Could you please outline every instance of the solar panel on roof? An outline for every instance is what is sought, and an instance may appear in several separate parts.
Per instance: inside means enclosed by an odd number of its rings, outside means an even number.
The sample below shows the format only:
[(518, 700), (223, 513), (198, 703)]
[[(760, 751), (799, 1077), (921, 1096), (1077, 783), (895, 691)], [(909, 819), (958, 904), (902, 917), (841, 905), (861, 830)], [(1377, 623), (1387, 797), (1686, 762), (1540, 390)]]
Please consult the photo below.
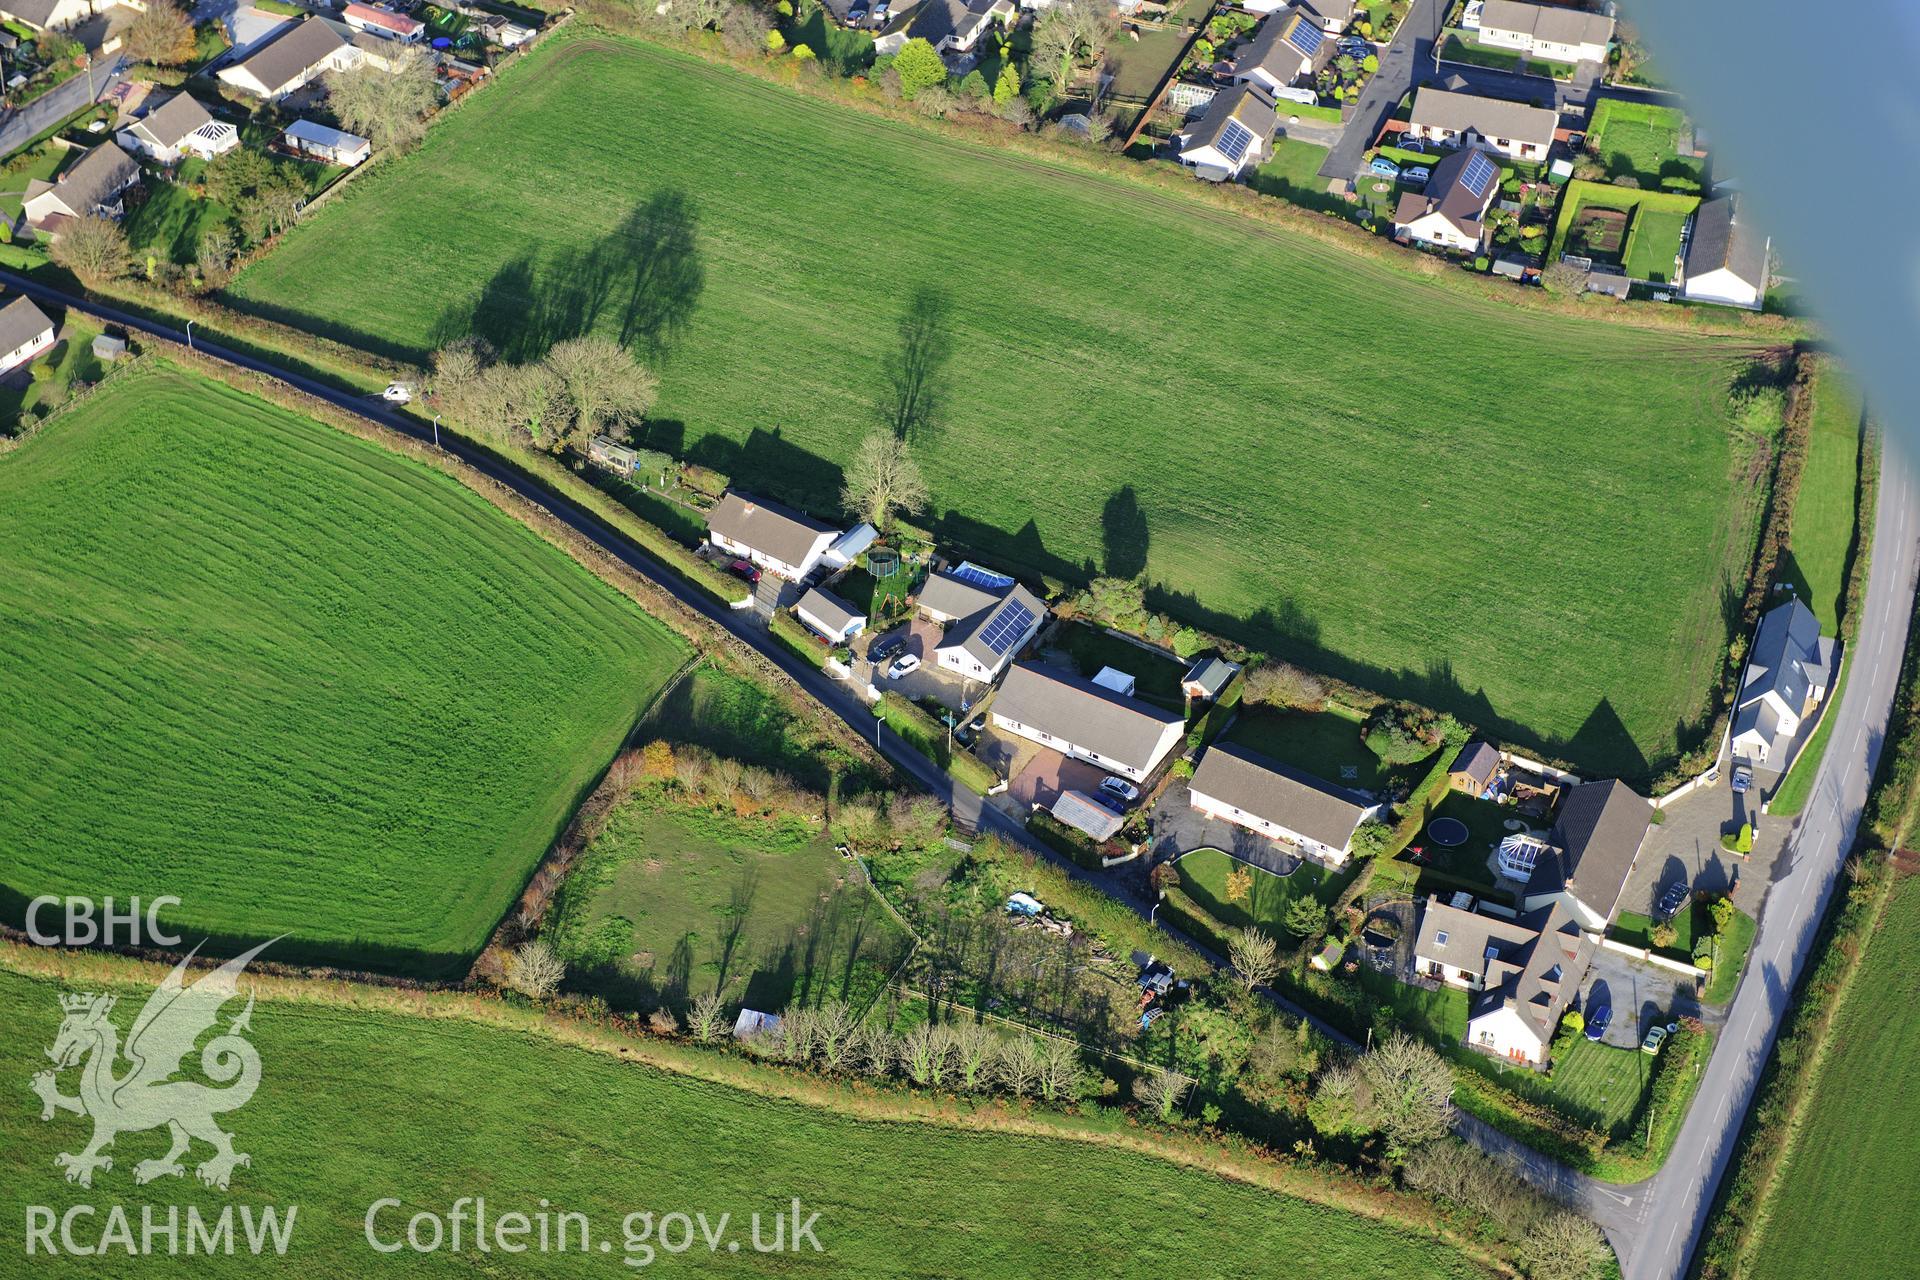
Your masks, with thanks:
[(1252, 132), (1237, 120), (1229, 119), (1225, 125), (1217, 147), (1219, 151), (1237, 164), (1243, 160), (1254, 138)]
[(968, 562), (963, 562), (948, 572), (950, 576), (968, 584), (990, 591), (1001, 591), (1010, 587), (1015, 583), (1012, 577), (990, 571)]
[(1310, 58), (1316, 54), (1324, 39), (1321, 30), (1302, 19), (1297, 19), (1287, 38), (1289, 43), (1304, 56)]
[(1013, 600), (994, 618), (990, 621), (982, 636), (982, 641), (995, 655), (1003, 655), (1024, 632), (1033, 619), (1033, 614), (1026, 606)]
[(1461, 183), (1476, 197), (1484, 197), (1489, 183), (1497, 173), (1497, 168), (1487, 155), (1477, 151), (1469, 157), (1462, 174)]

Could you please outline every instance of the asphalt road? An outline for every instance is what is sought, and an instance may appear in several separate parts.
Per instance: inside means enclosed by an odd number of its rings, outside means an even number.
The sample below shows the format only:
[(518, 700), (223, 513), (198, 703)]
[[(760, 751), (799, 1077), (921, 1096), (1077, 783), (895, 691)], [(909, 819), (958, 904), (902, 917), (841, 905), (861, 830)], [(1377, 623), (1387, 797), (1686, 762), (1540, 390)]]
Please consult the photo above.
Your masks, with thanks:
[(1906, 644), (1920, 557), (1920, 518), (1916, 518), (1917, 479), (1899, 438), (1889, 435), (1885, 447), (1867, 596), (1853, 652), (1845, 658), (1853, 668), (1813, 790), (1766, 901), (1749, 961), (1695, 1100), (1682, 1126), (1673, 1155), (1656, 1176), (1634, 1188), (1619, 1188), (1633, 1199), (1621, 1208), (1634, 1219), (1631, 1233), (1613, 1236), (1626, 1280), (1675, 1280), (1684, 1275), (1734, 1147), (1762, 1068), (1855, 834), (1878, 761)]
[(105, 94), (125, 79), (126, 59), (118, 58), (111, 64), (96, 65), (91, 74), (91, 94), (89, 75), (84, 71), (64, 82), (17, 112), (9, 114), (4, 124), (0, 124), (0, 155), (10, 154), (40, 133), (52, 127)]

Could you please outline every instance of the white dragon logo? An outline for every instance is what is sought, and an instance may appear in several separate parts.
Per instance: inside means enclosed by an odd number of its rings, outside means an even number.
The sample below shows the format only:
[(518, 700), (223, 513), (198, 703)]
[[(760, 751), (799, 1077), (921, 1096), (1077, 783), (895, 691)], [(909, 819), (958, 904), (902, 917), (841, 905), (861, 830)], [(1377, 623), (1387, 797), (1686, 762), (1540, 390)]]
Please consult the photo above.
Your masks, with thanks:
[[(82, 1152), (55, 1155), (68, 1181), (90, 1188), (95, 1171), (111, 1171), (113, 1159), (101, 1153), (121, 1134), (167, 1126), (173, 1144), (164, 1157), (139, 1161), (134, 1170), (136, 1183), (185, 1174), (180, 1160), (195, 1138), (215, 1148), (215, 1153), (195, 1169), (201, 1183), (226, 1190), (234, 1168), (250, 1165), (250, 1156), (234, 1150), (232, 1136), (215, 1124), (215, 1116), (240, 1108), (253, 1096), (261, 1076), (259, 1053), (245, 1037), (254, 1003), (250, 994), (245, 1010), (205, 1046), (200, 1055), (201, 1070), (222, 1089), (195, 1081), (172, 1079), (200, 1036), (215, 1025), (220, 1008), (237, 993), (237, 978), (268, 942), (227, 962), (189, 987), (183, 978), (192, 953), (178, 963), (148, 999), (134, 1023), (123, 1052), (131, 1067), (123, 1074), (115, 1074), (121, 1055), (118, 1029), (109, 1017), (117, 998), (96, 993), (61, 995), (64, 1018), (49, 1055), (56, 1069), (35, 1074), (31, 1086), (43, 1103), (42, 1121), (62, 1110), (93, 1118), (93, 1136)], [(69, 1097), (58, 1092), (57, 1072), (80, 1065), (79, 1095)]]

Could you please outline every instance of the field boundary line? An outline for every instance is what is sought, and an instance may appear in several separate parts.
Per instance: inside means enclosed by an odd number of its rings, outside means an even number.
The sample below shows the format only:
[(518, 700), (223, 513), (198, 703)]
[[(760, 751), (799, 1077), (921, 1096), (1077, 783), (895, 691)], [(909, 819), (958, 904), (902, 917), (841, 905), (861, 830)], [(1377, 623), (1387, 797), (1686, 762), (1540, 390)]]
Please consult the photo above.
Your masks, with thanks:
[[(253, 987), (270, 1002), (472, 1024), (535, 1036), (553, 1044), (857, 1121), (922, 1125), (959, 1132), (996, 1133), (1067, 1142), (1137, 1154), (1306, 1203), (1345, 1212), (1390, 1226), (1410, 1237), (1436, 1239), (1498, 1276), (1517, 1275), (1510, 1263), (1452, 1224), (1436, 1220), (1433, 1203), (1377, 1188), (1328, 1167), (1283, 1162), (1257, 1143), (1132, 1124), (1113, 1129), (1097, 1128), (1078, 1115), (1050, 1109), (1009, 1107), (997, 1097), (966, 1098), (889, 1088), (764, 1065), (747, 1056), (645, 1032), (626, 1019), (569, 1007), (537, 1009), (457, 988), (392, 992), (332, 978), (286, 976), (261, 972)], [(170, 965), (108, 954), (0, 943), (0, 969), (31, 980), (100, 983), (111, 985), (156, 984)]]

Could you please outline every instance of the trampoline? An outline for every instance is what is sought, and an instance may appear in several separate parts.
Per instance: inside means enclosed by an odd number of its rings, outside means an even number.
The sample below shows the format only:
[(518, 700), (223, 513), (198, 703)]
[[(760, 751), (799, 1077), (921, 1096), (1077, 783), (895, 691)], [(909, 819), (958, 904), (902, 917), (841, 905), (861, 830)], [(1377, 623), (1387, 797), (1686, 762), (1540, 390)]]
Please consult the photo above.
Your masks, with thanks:
[(1470, 832), (1465, 823), (1450, 817), (1442, 817), (1430, 822), (1426, 833), (1433, 843), (1442, 847), (1458, 847), (1468, 840)]

